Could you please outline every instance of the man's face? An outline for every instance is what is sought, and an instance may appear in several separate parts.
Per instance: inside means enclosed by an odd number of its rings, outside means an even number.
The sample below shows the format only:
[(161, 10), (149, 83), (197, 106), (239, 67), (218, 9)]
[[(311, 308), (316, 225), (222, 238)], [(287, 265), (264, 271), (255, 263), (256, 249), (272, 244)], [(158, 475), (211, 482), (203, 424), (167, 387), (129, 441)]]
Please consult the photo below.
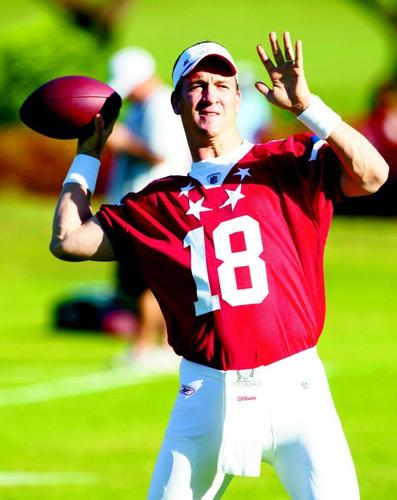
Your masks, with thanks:
[(229, 65), (217, 57), (209, 57), (201, 61), (192, 72), (183, 78), (179, 94), (176, 103), (174, 101), (174, 109), (181, 117), (188, 137), (197, 134), (211, 138), (216, 137), (235, 129), (236, 125), (236, 116), (239, 108), (240, 96), (235, 77)]

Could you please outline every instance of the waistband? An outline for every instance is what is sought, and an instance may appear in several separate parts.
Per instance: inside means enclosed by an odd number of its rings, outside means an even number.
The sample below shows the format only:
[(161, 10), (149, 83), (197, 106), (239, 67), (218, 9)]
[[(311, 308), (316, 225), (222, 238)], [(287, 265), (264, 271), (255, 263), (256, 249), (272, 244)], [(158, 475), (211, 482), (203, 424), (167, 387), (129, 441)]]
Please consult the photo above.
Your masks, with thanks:
[(314, 365), (322, 365), (317, 351), (317, 347), (315, 346), (265, 366), (261, 366), (253, 368), (246, 368), (239, 370), (220, 370), (190, 361), (182, 358), (180, 369), (181, 374), (185, 371), (193, 372), (196, 375), (205, 378), (212, 378), (222, 380), (238, 374), (238, 372), (242, 372), (246, 373), (254, 370), (256, 375), (271, 376), (277, 376), (278, 372), (285, 374), (289, 372), (290, 373), (300, 370), (304, 367), (307, 368)]

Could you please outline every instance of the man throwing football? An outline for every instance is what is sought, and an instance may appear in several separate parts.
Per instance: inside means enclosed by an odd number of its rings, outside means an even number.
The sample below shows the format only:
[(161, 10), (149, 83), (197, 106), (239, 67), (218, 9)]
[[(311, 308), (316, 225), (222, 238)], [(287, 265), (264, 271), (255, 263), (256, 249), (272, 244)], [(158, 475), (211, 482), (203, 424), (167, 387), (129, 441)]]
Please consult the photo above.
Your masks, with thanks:
[(325, 312), (323, 254), (335, 204), (345, 196), (360, 196), (375, 192), (386, 180), (389, 166), (367, 140), (309, 91), (304, 75), (301, 41), (292, 46), (289, 34), (284, 32), (282, 49), (275, 33), (269, 34), (273, 61), (259, 44), (258, 54), (271, 80), (271, 87), (257, 82), (257, 89), (274, 105), (294, 114), (308, 128), (308, 132), (263, 144), (250, 144), (241, 137), (236, 124), (240, 98), (237, 70), (232, 57), (222, 45), (204, 41), (186, 49), (176, 61), (173, 71), (172, 109), (181, 117), (193, 160), (189, 176), (172, 176), (154, 182), (140, 192), (125, 196), (119, 206), (105, 205), (93, 216), (90, 205), (101, 153), (110, 131), (97, 116), (95, 133), (82, 143), (67, 176), (55, 213), (51, 250), (56, 257), (67, 260), (111, 260), (136, 259), (166, 318), (169, 343), (181, 357), (180, 387), (154, 471), (149, 493), (150, 500), (219, 499), (234, 475), (259, 476), (261, 461), (272, 464), (291, 498), (303, 500), (355, 500), (360, 498), (353, 464), (316, 347), (323, 327)]

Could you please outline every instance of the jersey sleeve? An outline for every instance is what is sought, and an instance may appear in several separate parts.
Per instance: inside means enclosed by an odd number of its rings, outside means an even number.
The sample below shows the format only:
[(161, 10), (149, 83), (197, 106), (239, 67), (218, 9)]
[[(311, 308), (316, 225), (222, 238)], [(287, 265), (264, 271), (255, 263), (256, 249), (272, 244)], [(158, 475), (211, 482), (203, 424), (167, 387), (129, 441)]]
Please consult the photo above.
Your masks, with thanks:
[(141, 255), (143, 247), (148, 248), (156, 246), (156, 242), (169, 238), (169, 232), (163, 223), (161, 216), (162, 212), (160, 208), (161, 203), (160, 198), (167, 196), (163, 193), (178, 180), (178, 176), (170, 176), (152, 182), (142, 190), (137, 193), (129, 193), (123, 197), (119, 204), (115, 205), (109, 204), (102, 205), (96, 215), (100, 223), (110, 240), (117, 260), (137, 258)]
[(125, 222), (129, 219), (128, 208), (122, 201), (119, 205), (102, 205), (96, 215), (101, 226), (109, 238), (112, 245), (116, 260), (120, 261), (133, 255), (133, 240), (134, 240), (130, 225)]
[(340, 179), (342, 168), (338, 158), (329, 145), (311, 133), (304, 133), (291, 136), (284, 140), (269, 143), (267, 154), (273, 174), (283, 195), (293, 200), (300, 206), (311, 212), (312, 217), (319, 219), (325, 205), (334, 205), (343, 199), (343, 194), (340, 187)]
[(309, 147), (310, 155), (307, 162), (307, 176), (306, 178), (307, 188), (310, 194), (313, 212), (316, 219), (319, 221), (325, 209), (325, 206), (331, 203), (333, 207), (344, 199), (344, 195), (341, 189), (340, 179), (342, 172), (342, 166), (336, 154), (326, 141), (320, 140), (317, 136), (311, 135), (309, 137), (310, 143)]
[(314, 135), (308, 137), (310, 141), (309, 146), (310, 155), (308, 160), (309, 168), (309, 182), (312, 182), (315, 190), (316, 183), (318, 185), (317, 189), (321, 189), (330, 200), (337, 204), (344, 196), (341, 189), (340, 180), (342, 172), (342, 166), (336, 154), (328, 144), (327, 142)]

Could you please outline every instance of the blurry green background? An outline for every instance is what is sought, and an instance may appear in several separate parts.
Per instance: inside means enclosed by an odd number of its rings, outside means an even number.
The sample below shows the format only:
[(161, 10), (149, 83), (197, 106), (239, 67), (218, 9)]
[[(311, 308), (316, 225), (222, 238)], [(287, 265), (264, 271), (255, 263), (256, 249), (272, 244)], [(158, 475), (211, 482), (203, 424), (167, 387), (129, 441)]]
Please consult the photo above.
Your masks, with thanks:
[[(321, 2), (310, 0), (299, 2), (287, 0), (280, 5), (265, 1), (247, 0), (243, 2), (203, 0), (189, 4), (176, 0), (120, 0), (116, 1), (96, 0), (16, 0), (0, 4), (0, 40), (1, 68), (0, 87), (6, 99), (2, 99), (0, 121), (4, 119), (4, 107), (13, 105), (14, 93), (23, 87), (26, 93), (50, 78), (81, 71), (92, 76), (107, 78), (107, 57), (114, 49), (129, 45), (143, 45), (157, 58), (159, 72), (167, 82), (171, 83), (171, 68), (178, 54), (188, 45), (204, 39), (214, 40), (226, 45), (237, 59), (247, 59), (255, 62), (259, 72), (262, 68), (257, 60), (255, 47), (258, 42), (267, 43), (268, 32), (289, 30), (294, 38), (302, 38), (304, 45), (306, 74), (312, 89), (340, 111), (353, 116), (367, 109), (369, 98), (375, 85), (388, 78), (394, 69), (395, 53), (395, 42), (392, 24), (387, 24), (379, 11), (365, 7), (357, 0), (328, 0)], [(100, 11), (113, 3), (125, 5), (112, 26), (111, 34), (104, 43), (87, 31), (77, 28), (70, 22), (72, 15), (62, 5), (85, 5), (87, 13)]]
[[(101, 334), (57, 332), (52, 325), (53, 305), (73, 288), (90, 282), (111, 282), (112, 266), (98, 263), (69, 264), (55, 260), (48, 251), (54, 196), (49, 188), (39, 196), (40, 186), (47, 185), (48, 178), (63, 178), (75, 146), (73, 141), (48, 140), (28, 131), (18, 123), (17, 112), (21, 100), (40, 84), (59, 75), (79, 73), (107, 80), (107, 58), (115, 49), (128, 45), (142, 45), (157, 58), (159, 72), (168, 83), (174, 59), (185, 46), (206, 38), (224, 43), (237, 59), (251, 59), (261, 71), (254, 48), (258, 42), (267, 43), (267, 32), (287, 30), (303, 40), (306, 73), (312, 90), (353, 123), (367, 112), (374, 87), (391, 76), (396, 58), (395, 32), (380, 13), (357, 1), (285, 1), (281, 3), (247, 0), (240, 2), (217, 0), (197, 2), (136, 0), (126, 4), (106, 39), (75, 26), (60, 2), (16, 0), (0, 6), (0, 182), (0, 499), (144, 499), (152, 468), (177, 387), (177, 376), (152, 377), (144, 381), (111, 368), (111, 358), (126, 346), (123, 340)], [(326, 364), (334, 397), (353, 453), (364, 500), (390, 500), (397, 497), (397, 437), (395, 431), (397, 403), (397, 321), (395, 311), (397, 284), (397, 221), (393, 219), (336, 217), (326, 252), (328, 315), (320, 352)], [(224, 499), (287, 499), (271, 468), (264, 466), (261, 479), (235, 478)], [(90, 13), (113, 8), (110, 1), (86, 0)], [(20, 188), (20, 180), (28, 171), (30, 190)], [(280, 126), (291, 127), (294, 123), (281, 113)]]

